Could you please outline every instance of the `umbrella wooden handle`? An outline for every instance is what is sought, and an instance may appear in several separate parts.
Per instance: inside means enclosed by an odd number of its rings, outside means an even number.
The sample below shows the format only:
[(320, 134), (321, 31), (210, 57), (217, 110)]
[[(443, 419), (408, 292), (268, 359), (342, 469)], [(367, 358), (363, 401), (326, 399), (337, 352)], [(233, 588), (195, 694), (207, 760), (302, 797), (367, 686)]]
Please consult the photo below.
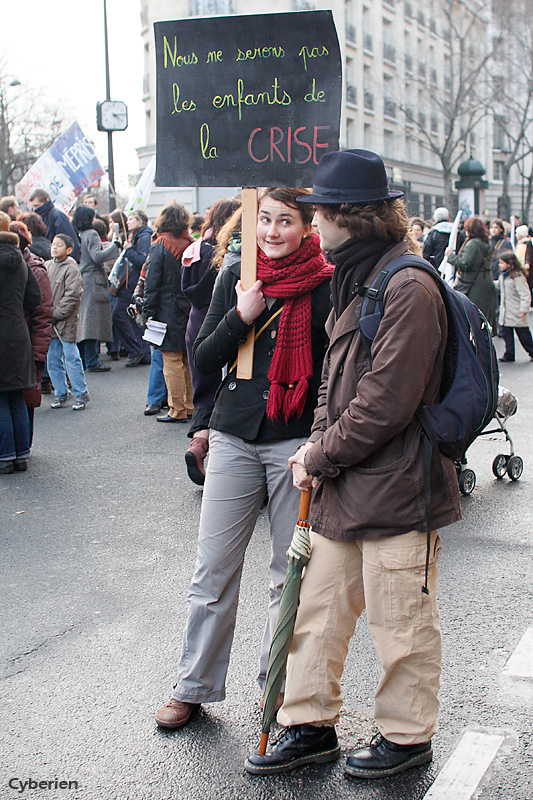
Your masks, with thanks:
[(264, 755), (266, 754), (266, 750), (268, 743), (268, 733), (262, 733), (261, 735), (260, 744), (258, 752), (259, 755)]
[(309, 515), (309, 511), (312, 494), (312, 488), (301, 491), (301, 495), (299, 511), (299, 518), (298, 522), (303, 521), (303, 522), (307, 521)]

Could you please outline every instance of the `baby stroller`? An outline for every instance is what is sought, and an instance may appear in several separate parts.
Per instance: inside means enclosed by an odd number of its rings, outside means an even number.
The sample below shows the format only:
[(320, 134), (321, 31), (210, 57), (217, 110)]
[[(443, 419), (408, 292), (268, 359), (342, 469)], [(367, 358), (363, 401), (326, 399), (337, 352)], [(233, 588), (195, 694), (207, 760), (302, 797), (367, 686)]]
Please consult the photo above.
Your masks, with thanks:
[[(509, 445), (510, 455), (500, 454), (495, 457), (492, 464), (492, 471), (496, 478), (501, 479), (507, 474), (512, 481), (518, 480), (523, 473), (523, 461), (521, 457), (515, 454), (512, 440), (506, 428), (507, 420), (517, 412), (517, 400), (511, 392), (500, 385), (498, 392), (498, 401), (496, 413), (493, 421), (498, 427), (482, 431), (481, 436), (489, 436), (493, 434), (503, 434)], [(476, 476), (474, 471), (467, 467), (466, 453), (462, 458), (455, 461), (460, 491), (464, 495), (470, 495), (476, 486)]]

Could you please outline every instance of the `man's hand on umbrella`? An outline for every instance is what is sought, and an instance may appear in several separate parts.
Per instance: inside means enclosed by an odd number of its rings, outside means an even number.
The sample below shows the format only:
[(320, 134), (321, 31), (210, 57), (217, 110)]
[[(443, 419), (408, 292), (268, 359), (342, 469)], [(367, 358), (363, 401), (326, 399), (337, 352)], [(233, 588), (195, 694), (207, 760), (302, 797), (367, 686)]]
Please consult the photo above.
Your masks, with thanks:
[(288, 462), (293, 474), (293, 486), (302, 491), (312, 487), (315, 488), (319, 485), (318, 479), (309, 474), (306, 469), (304, 460), (306, 452), (313, 446), (311, 442), (308, 442), (301, 446), (294, 455), (290, 457)]

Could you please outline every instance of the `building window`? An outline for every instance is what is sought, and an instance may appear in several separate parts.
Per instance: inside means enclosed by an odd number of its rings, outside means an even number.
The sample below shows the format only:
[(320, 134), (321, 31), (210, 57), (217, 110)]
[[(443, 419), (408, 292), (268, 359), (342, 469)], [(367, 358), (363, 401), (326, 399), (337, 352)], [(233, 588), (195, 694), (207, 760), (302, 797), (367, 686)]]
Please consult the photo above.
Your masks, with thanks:
[(383, 85), (384, 107), (384, 116), (395, 119), (396, 117), (396, 104), (394, 100), (392, 94), (392, 80), (389, 76), (384, 76)]
[(365, 7), (363, 9), (363, 46), (366, 51), (371, 52), (373, 51), (373, 40), (371, 32), (371, 26), (369, 14), (369, 9)]
[(405, 17), (410, 21), (413, 17), (413, 13), (412, 6), (410, 2), (405, 2), (404, 8), (405, 12)]
[(346, 40), (354, 45), (356, 41), (356, 28), (354, 22), (353, 0), (346, 0), (345, 9)]
[(388, 158), (392, 157), (393, 153), (393, 131), (384, 130), (384, 157)]
[(424, 194), (424, 210), (423, 214), (425, 219), (431, 219), (433, 212), (432, 195), (428, 194)]
[(392, 24), (387, 20), (383, 20), (383, 56), (384, 60), (394, 63), (396, 59), (395, 58), (395, 49), (392, 43)]
[(438, 118), (436, 114), (432, 114), (431, 117), (431, 133), (434, 134), (438, 134)]
[(357, 93), (355, 83), (353, 76), (354, 62), (352, 58), (346, 58), (345, 66), (346, 80), (346, 101), (352, 104), (356, 104), (357, 100)]
[(351, 118), (348, 118), (346, 128), (346, 143), (348, 148), (352, 148), (356, 145), (355, 128), (355, 120)]
[(365, 110), (370, 111), (374, 111), (374, 94), (370, 90), (370, 78), (369, 80), (370, 73), (370, 68), (365, 66), (363, 76), (364, 103)]
[(503, 180), (503, 177), (502, 162), (496, 161), (494, 161), (493, 166), (493, 179), (499, 181)]
[(364, 127), (363, 138), (364, 148), (368, 150), (372, 150), (372, 130), (370, 124), (365, 124)]

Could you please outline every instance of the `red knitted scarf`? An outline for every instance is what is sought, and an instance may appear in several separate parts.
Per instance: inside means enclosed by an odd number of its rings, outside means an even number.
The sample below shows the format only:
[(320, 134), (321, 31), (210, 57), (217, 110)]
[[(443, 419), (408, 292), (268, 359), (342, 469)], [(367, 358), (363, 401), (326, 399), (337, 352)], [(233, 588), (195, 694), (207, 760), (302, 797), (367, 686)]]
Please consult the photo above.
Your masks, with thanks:
[(163, 247), (171, 252), (178, 260), (183, 252), (194, 240), (185, 229), (179, 237), (177, 237), (167, 232), (157, 233), (156, 237), (156, 241), (162, 244)]
[(275, 420), (283, 414), (286, 422), (293, 416), (301, 416), (305, 406), (309, 380), (313, 373), (311, 337), (311, 291), (320, 284), (331, 279), (334, 267), (328, 264), (320, 247), (319, 238), (315, 233), (303, 240), (298, 249), (285, 258), (276, 259), (268, 258), (258, 246), (257, 255), (257, 278), (263, 282), (263, 291), (266, 296), (283, 299), (284, 303), (279, 322), (277, 342), (268, 376), (271, 384), (267, 405), (267, 416)]

